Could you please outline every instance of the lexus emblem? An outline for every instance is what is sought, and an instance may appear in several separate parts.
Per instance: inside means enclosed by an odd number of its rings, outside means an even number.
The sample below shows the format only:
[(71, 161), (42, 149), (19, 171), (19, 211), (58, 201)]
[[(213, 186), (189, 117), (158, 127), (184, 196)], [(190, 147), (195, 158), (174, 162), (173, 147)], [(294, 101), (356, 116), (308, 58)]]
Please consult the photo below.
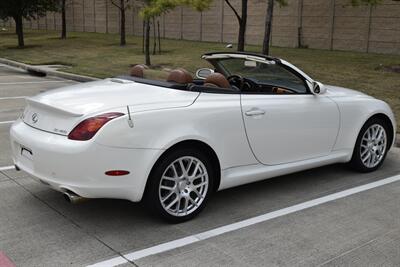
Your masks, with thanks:
[(37, 115), (39, 114), (35, 113), (33, 114), (32, 115), (32, 121), (33, 123), (37, 123), (38, 121), (39, 116)]

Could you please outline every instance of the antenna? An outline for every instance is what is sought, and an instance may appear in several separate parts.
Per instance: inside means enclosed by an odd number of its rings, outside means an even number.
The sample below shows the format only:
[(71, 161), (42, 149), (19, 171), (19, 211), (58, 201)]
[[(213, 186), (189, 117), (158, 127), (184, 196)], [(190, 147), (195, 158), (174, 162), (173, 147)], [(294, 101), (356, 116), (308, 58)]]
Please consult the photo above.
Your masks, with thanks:
[(134, 125), (133, 121), (131, 117), (129, 105), (127, 105), (128, 120), (128, 124), (131, 129), (132, 127), (133, 129)]

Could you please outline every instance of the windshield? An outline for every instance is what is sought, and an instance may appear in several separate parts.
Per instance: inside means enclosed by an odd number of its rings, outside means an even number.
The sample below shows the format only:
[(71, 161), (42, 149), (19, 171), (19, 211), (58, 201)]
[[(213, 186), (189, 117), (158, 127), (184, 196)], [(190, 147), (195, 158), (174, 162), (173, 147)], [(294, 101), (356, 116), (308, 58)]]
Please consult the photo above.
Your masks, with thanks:
[(279, 64), (274, 61), (262, 62), (251, 60), (243, 58), (224, 58), (218, 60), (218, 65), (224, 69), (228, 76), (233, 75), (239, 75), (245, 78), (253, 80), (259, 84), (263, 84), (280, 87), (292, 89), (298, 93), (306, 93), (307, 91), (306, 86), (304, 80), (283, 66)]

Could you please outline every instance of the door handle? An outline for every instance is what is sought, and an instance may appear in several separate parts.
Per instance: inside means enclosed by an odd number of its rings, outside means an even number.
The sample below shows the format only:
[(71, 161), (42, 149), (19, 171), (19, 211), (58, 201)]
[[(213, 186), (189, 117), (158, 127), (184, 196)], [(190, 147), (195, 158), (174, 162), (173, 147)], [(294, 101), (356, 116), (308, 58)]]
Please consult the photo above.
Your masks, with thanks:
[(245, 112), (245, 115), (248, 116), (255, 116), (264, 115), (265, 113), (265, 111), (261, 109), (257, 108), (253, 108)]

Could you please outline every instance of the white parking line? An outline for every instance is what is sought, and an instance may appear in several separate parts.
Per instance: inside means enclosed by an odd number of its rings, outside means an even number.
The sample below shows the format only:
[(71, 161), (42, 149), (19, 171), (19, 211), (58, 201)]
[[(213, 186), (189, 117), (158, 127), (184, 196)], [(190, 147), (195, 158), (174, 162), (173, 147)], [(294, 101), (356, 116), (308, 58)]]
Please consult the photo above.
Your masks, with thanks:
[(0, 100), (5, 100), (20, 99), (27, 98), (27, 96), (13, 96), (11, 97), (0, 97)]
[(399, 181), (400, 181), (400, 175), (396, 175), (382, 180), (349, 189), (295, 205), (241, 221), (220, 227), (207, 231), (182, 238), (144, 249), (110, 259), (87, 266), (90, 267), (115, 266), (146, 257), (168, 251), (214, 237), (246, 227), (271, 220), (279, 217), (300, 211), (339, 199), (372, 189), (378, 187)]
[(57, 80), (49, 80), (47, 81), (39, 81), (23, 82), (12, 82), (0, 83), (0, 85), (11, 85), (28, 84), (34, 84), (51, 83), (64, 83), (67, 81)]
[(10, 124), (14, 122), (14, 120), (12, 121), (0, 121), (0, 125), (6, 124)]
[(7, 166), (3, 167), (0, 167), (0, 171), (3, 171), (15, 169), (15, 166)]

